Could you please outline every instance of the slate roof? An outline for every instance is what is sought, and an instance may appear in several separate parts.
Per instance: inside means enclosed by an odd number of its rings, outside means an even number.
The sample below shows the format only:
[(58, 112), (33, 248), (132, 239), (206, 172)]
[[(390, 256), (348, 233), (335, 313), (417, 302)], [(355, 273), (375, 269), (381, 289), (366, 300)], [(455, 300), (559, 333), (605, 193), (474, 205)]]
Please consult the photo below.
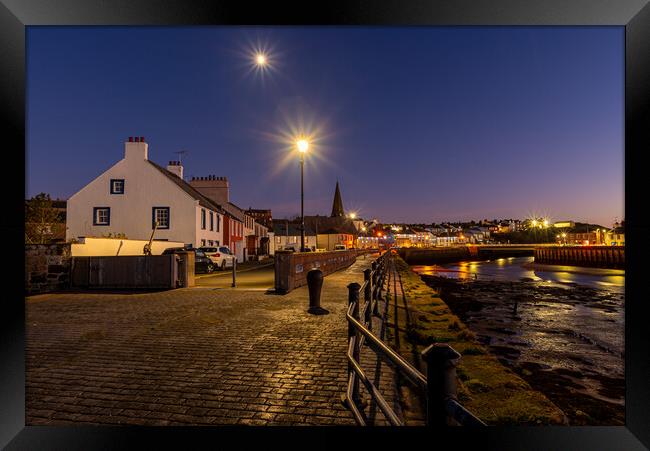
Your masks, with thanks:
[(337, 234), (335, 233), (358, 235), (358, 232), (352, 221), (347, 218), (343, 217), (310, 216), (305, 216), (305, 224), (313, 229), (319, 234)]
[(198, 200), (200, 205), (223, 214), (227, 212), (221, 205), (215, 203), (203, 195), (190, 185), (179, 177), (160, 166), (150, 160), (145, 160), (150, 164), (171, 180), (173, 182), (180, 188), (195, 199)]
[(238, 220), (242, 222), (244, 222), (245, 216), (244, 218), (245, 214), (244, 210), (234, 204), (230, 202), (227, 202), (227, 203), (223, 205), (223, 208), (234, 217)]
[[(273, 220), (273, 231), (276, 236), (300, 236), (300, 224), (279, 220)], [(316, 235), (313, 229), (309, 225), (305, 224), (305, 236), (314, 236)], [(287, 230), (287, 224), (288, 226), (288, 233)]]

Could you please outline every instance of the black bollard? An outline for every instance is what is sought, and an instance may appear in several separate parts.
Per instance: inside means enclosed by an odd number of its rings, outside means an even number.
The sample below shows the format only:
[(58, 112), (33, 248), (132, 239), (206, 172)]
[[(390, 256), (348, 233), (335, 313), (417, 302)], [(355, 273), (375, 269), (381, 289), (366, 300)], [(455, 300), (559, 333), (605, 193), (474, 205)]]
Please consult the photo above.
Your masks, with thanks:
[(321, 291), (323, 283), (323, 275), (321, 269), (311, 269), (307, 274), (307, 279), (309, 295), (309, 304), (308, 313), (318, 315), (326, 314), (330, 312), (320, 307), (320, 303)]
[(427, 348), (422, 352), (422, 356), (427, 364), (427, 425), (431, 427), (436, 426), (446, 426), (450, 425), (450, 419), (446, 407), (446, 403), (448, 399), (457, 399), (456, 371), (456, 365), (461, 355), (452, 348), (447, 343), (434, 343)]

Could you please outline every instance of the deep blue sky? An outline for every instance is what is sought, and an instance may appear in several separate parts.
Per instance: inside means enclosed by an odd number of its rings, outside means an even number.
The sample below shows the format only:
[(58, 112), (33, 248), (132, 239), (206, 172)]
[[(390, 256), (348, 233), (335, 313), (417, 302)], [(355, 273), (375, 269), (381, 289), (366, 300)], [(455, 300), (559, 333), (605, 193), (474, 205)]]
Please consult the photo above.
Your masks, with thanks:
[[(150, 159), (165, 166), (177, 150), (189, 150), (183, 159), (186, 176), (225, 175), (230, 179), (232, 200), (243, 208), (272, 208), (274, 217), (299, 214), (299, 161), (276, 136), (300, 125), (311, 124), (318, 129), (318, 144), (305, 167), (305, 214), (329, 214), (335, 183), (339, 179), (345, 208), (358, 211), (364, 217), (390, 221), (423, 222), (493, 218), (522, 218), (534, 213), (549, 215), (553, 220), (572, 219), (611, 225), (615, 217), (623, 218), (624, 146), (624, 33), (622, 27), (560, 28), (295, 27), (287, 28), (209, 27), (196, 28), (122, 27), (29, 27), (27, 33), (28, 66), (27, 197), (43, 191), (66, 199), (122, 157), (127, 136), (146, 136)], [(262, 74), (250, 71), (249, 49), (259, 43), (267, 48), (273, 68)]]

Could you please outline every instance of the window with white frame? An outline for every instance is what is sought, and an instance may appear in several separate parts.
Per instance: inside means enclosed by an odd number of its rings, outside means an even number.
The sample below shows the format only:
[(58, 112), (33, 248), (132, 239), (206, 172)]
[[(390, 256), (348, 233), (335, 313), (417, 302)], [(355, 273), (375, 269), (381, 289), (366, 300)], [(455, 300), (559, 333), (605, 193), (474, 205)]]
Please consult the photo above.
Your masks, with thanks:
[(93, 207), (93, 225), (101, 226), (105, 226), (110, 225), (110, 207)]
[(110, 182), (110, 193), (113, 194), (124, 194), (124, 179), (111, 179)]
[(157, 229), (170, 229), (170, 207), (152, 207), (152, 229), (155, 227), (157, 222)]

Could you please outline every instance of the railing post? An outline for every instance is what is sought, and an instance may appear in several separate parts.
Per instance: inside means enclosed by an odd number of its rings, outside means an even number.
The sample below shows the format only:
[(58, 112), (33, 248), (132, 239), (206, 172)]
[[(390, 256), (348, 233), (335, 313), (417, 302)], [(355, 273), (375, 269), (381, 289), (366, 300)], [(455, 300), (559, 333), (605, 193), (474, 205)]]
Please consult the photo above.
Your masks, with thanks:
[(427, 364), (427, 426), (433, 427), (449, 425), (449, 416), (447, 412), (446, 405), (447, 400), (452, 399), (456, 400), (457, 395), (456, 374), (456, 366), (461, 355), (446, 343), (434, 343), (427, 348), (422, 352), (422, 356)]
[(385, 263), (384, 265), (385, 253), (384, 255), (380, 257), (378, 264), (377, 270), (378, 274), (377, 287), (377, 298), (378, 300), (382, 298), (382, 292), (385, 273)]
[(364, 303), (365, 321), (367, 326), (369, 330), (372, 330), (372, 288), (371, 273), (371, 269), (364, 269), (364, 279), (365, 283), (364, 298)]
[(378, 316), (378, 305), (376, 293), (378, 276), (377, 265), (376, 261), (373, 261), (371, 264), (372, 273), (371, 271), (371, 299), (373, 302), (373, 314)]
[[(349, 305), (353, 305), (352, 312), (352, 316), (359, 321), (359, 299), (360, 285), (355, 282), (348, 285), (349, 294), (348, 299)], [(353, 359), (357, 362), (359, 362), (360, 354), (360, 347), (359, 345), (360, 335), (349, 321), (348, 326), (348, 342), (354, 337), (356, 337), (353, 352)], [(353, 387), (353, 402), (359, 402), (360, 398), (359, 393), (359, 380), (358, 376), (355, 376), (355, 381)], [(350, 363), (348, 367), (349, 374), (354, 371)]]

